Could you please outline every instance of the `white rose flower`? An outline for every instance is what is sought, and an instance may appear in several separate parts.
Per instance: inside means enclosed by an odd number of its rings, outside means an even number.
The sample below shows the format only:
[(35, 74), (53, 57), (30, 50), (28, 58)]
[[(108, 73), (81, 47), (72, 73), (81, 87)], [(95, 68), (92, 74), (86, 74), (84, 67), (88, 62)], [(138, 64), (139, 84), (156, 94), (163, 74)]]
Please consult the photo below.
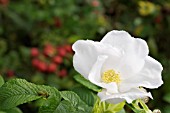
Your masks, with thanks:
[(75, 70), (79, 72), (80, 74), (93, 83), (103, 88), (102, 92), (99, 92), (98, 95), (102, 101), (106, 101), (112, 103), (117, 103), (121, 102), (125, 100), (129, 103), (136, 99), (145, 97), (146, 96), (152, 98), (151, 94), (150, 94), (138, 87), (151, 88), (157, 88), (163, 84), (161, 73), (163, 69), (162, 65), (157, 61), (148, 55), (149, 52), (147, 44), (144, 40), (138, 38), (134, 38), (130, 36), (127, 32), (123, 31), (119, 31), (113, 30), (105, 35), (103, 39), (99, 42), (88, 40), (79, 40), (73, 44), (73, 49), (75, 52), (73, 59), (73, 63)]

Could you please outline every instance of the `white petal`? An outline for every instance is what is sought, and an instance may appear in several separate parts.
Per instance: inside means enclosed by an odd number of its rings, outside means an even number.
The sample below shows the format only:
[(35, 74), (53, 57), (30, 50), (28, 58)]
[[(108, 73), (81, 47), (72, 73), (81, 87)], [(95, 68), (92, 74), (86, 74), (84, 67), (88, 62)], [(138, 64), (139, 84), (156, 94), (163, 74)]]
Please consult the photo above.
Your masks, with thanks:
[(94, 64), (89, 74), (88, 78), (92, 83), (96, 83), (97, 81), (97, 83), (101, 82), (101, 74), (102, 72), (101, 71), (104, 63), (108, 57), (103, 55), (99, 56), (98, 56), (97, 60)]
[(163, 69), (162, 65), (159, 62), (152, 58), (148, 56), (149, 57), (146, 57), (144, 66), (140, 72), (130, 78), (123, 81), (120, 85), (119, 89), (123, 92), (128, 90), (132, 88), (142, 86), (146, 88), (157, 88), (163, 84), (161, 73)]
[(138, 57), (133, 54), (129, 55), (131, 54), (127, 54), (123, 57), (122, 58), (119, 64), (118, 68), (117, 68), (120, 73), (122, 81), (124, 79), (126, 79), (137, 73), (141, 70), (144, 65), (145, 61), (144, 63), (144, 58), (142, 58)]
[(124, 49), (122, 50), (127, 49), (128, 46), (126, 45), (130, 45), (130, 44), (133, 40), (133, 38), (129, 35), (130, 34), (125, 31), (118, 31), (114, 30), (109, 32), (103, 37), (104, 38), (100, 41), (103, 43), (109, 44), (115, 47), (122, 48)]
[(112, 45), (114, 47), (118, 48), (122, 48), (124, 51), (125, 52), (129, 54), (131, 54), (132, 53), (137, 55), (141, 57), (146, 57), (144, 56), (148, 55), (149, 52), (147, 44), (144, 40), (136, 38), (131, 37), (131, 36), (128, 32), (124, 31), (118, 31), (114, 30), (109, 32), (108, 32), (101, 41), (103, 43)]
[(146, 97), (146, 96), (152, 98), (152, 96), (150, 92), (148, 93), (140, 89), (139, 89), (135, 88), (137, 89), (132, 89), (127, 92), (121, 93), (114, 93), (112, 94), (105, 91), (107, 90), (103, 90), (103, 91), (98, 93), (99, 98), (100, 96), (101, 101), (104, 101), (115, 104), (119, 103), (125, 100), (129, 103), (132, 103), (132, 101), (138, 99)]
[(129, 74), (133, 74), (139, 72), (142, 68), (144, 64), (144, 59), (148, 54), (149, 52), (147, 44), (144, 40), (136, 38), (131, 37), (128, 32), (122, 31), (115, 31), (115, 30), (106, 34), (102, 40), (101, 41), (102, 43), (109, 44), (114, 47), (117, 48), (118, 48), (124, 52), (124, 54), (121, 59), (122, 59), (120, 63), (119, 62), (119, 67), (118, 72), (119, 70), (122, 74), (123, 78), (130, 76)]
[(88, 41), (78, 40), (80, 41), (75, 42), (72, 47), (75, 52), (75, 55), (73, 57), (73, 65), (76, 71), (77, 71), (86, 78), (87, 78), (90, 71), (97, 58), (98, 54), (96, 51), (97, 51), (94, 44), (92, 43), (94, 42)]
[[(87, 79), (88, 79), (88, 77), (89, 73), (92, 68), (92, 67), (96, 61), (98, 56), (101, 55), (106, 55), (110, 57), (108, 58), (110, 62), (113, 62), (111, 66), (113, 67), (117, 67), (115, 66), (119, 63), (116, 63), (120, 57), (119, 58), (120, 54), (119, 51), (111, 46), (109, 45), (104, 45), (103, 43), (91, 41), (89, 40), (83, 41), (85, 40), (80, 40), (76, 42), (73, 45), (73, 50), (75, 51), (75, 55), (73, 57), (73, 65), (76, 71), (77, 71)], [(107, 66), (106, 68), (109, 66), (105, 65)]]
[(93, 83), (97, 85), (103, 87), (101, 88), (106, 88), (108, 92), (112, 92), (117, 93), (118, 91), (117, 84), (112, 82), (113, 83), (106, 83), (102, 82), (101, 77), (102, 72), (102, 68), (104, 63), (107, 59), (108, 57), (103, 55), (102, 56), (98, 56), (96, 63), (93, 65), (92, 69), (89, 74), (88, 79)]

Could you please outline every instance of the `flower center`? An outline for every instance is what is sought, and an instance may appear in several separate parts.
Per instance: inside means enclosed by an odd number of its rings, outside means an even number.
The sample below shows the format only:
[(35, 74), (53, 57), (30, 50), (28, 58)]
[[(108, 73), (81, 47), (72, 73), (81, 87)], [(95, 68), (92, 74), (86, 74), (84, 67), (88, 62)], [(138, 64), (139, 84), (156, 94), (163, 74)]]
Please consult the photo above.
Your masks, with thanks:
[(117, 74), (114, 70), (110, 69), (112, 70), (108, 70), (103, 73), (102, 77), (102, 81), (106, 83), (114, 82), (119, 83), (120, 81), (120, 76), (118, 72)]

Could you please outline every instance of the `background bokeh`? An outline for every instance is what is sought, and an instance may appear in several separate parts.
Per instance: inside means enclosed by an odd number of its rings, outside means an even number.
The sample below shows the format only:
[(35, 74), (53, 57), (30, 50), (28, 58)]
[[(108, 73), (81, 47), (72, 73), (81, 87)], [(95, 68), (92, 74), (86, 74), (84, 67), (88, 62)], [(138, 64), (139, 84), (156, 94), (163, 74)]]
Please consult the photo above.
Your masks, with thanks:
[[(109, 31), (114, 29), (119, 30), (126, 30), (133, 36), (142, 38), (147, 41), (150, 51), (150, 55), (162, 63), (163, 67), (164, 67), (163, 74), (164, 85), (157, 89), (151, 91), (153, 94), (154, 100), (150, 100), (148, 104), (151, 109), (157, 108), (162, 110), (163, 113), (170, 113), (170, 36), (170, 0), (130, 0), (132, 1), (124, 0), (0, 0), (0, 74), (7, 79), (6, 80), (17, 77), (26, 79), (37, 84), (45, 84), (56, 87), (61, 90), (68, 89), (72, 87), (76, 84), (73, 77), (76, 73), (72, 65), (72, 59), (73, 53), (71, 46), (76, 40), (83, 39), (101, 40), (102, 37)], [(29, 104), (31, 103), (20, 106), (23, 110), (26, 109), (24, 113), (29, 109), (32, 113), (36, 108), (36, 104)]]

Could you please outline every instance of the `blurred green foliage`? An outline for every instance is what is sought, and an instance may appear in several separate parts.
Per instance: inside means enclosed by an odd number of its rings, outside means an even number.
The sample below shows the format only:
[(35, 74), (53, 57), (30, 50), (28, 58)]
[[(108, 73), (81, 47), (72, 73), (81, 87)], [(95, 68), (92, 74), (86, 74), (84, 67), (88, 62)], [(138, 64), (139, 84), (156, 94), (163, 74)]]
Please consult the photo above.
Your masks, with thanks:
[[(31, 48), (35, 47), (42, 51), (43, 51), (44, 46), (48, 44), (58, 46), (70, 45), (79, 39), (94, 39), (96, 35), (100, 35), (106, 32), (109, 28), (106, 20), (103, 16), (103, 7), (94, 7), (91, 1), (77, 0), (66, 0), (61, 2), (60, 0), (31, 0), (27, 1), (15, 0), (11, 1), (7, 0), (0, 0), (0, 48), (1, 46), (0, 53), (0, 59), (1, 57), (0, 66), (0, 71), (4, 76), (4, 72), (5, 74), (10, 77), (14, 75), (35, 81), (39, 81), (40, 83), (44, 83), (43, 77), (41, 77), (43, 73), (39, 73), (35, 70), (31, 64), (32, 59), (30, 54)], [(70, 62), (72, 62), (71, 58), (69, 59), (64, 59), (62, 63), (66, 65)], [(72, 65), (68, 67), (72, 69)], [(46, 58), (40, 58), (44, 60)], [(46, 76), (46, 73), (43, 75)]]
[(128, 31), (133, 36), (145, 39), (148, 43), (150, 51), (150, 55), (161, 62), (163, 65), (164, 69), (163, 73), (164, 85), (157, 89), (152, 91), (153, 93), (154, 101), (149, 101), (150, 108), (157, 108), (161, 109), (163, 113), (169, 113), (170, 108), (169, 103), (170, 105), (170, 51), (169, 47), (170, 43), (170, 0), (133, 0), (129, 1), (125, 0), (65, 0), (10, 0), (0, 0), (0, 71), (6, 78), (15, 77), (21, 77), (40, 84), (48, 84), (56, 87), (60, 89), (67, 89), (73, 86), (75, 83), (71, 77), (76, 73), (73, 68), (71, 63), (72, 61), (71, 57), (64, 60), (62, 65), (58, 65), (60, 69), (66, 66), (68, 72), (68, 76), (64, 78), (60, 78), (53, 73), (51, 74), (37, 71), (31, 64), (32, 58), (30, 54), (31, 48), (35, 47), (42, 51), (45, 45), (49, 44), (57, 46), (70, 45), (79, 39), (87, 39), (100, 40), (104, 34), (113, 29), (124, 30)]

